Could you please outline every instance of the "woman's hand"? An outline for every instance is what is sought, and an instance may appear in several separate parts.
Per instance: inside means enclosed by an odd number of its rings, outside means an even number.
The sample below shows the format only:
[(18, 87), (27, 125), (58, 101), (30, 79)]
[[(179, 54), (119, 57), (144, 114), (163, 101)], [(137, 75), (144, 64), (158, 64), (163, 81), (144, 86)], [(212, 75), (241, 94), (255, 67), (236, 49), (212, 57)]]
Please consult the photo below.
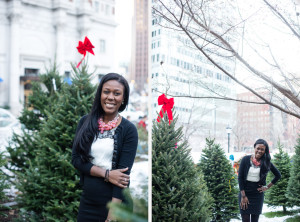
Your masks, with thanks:
[(248, 208), (248, 204), (250, 204), (248, 198), (246, 196), (242, 196), (241, 198), (241, 202), (240, 205), (241, 209), (246, 210)]
[(113, 184), (122, 188), (126, 188), (129, 182), (130, 178), (130, 176), (129, 175), (122, 173), (128, 170), (128, 166), (127, 168), (121, 169), (111, 170), (109, 173), (109, 182)]
[(263, 192), (264, 192), (270, 188), (266, 186), (262, 186), (257, 189), (260, 193)]

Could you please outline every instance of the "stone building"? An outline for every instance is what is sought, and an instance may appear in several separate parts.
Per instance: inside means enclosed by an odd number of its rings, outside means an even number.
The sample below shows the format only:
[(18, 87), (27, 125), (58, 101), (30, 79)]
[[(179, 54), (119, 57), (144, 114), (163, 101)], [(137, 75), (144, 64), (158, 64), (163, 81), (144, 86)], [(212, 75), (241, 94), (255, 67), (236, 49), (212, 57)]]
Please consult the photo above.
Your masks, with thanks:
[(30, 91), (30, 82), (38, 79), (39, 74), (44, 73), (47, 68), (56, 61), (59, 71), (62, 76), (69, 77), (72, 72), (70, 63), (78, 63), (83, 56), (77, 52), (76, 47), (79, 40), (83, 41), (86, 35), (95, 47), (94, 50), (95, 56), (89, 54), (85, 60), (88, 60), (89, 67), (91, 71), (95, 71), (93, 81), (97, 82), (102, 75), (112, 70), (114, 65), (114, 51), (115, 29), (117, 25), (115, 21), (115, 0), (8, 0), (6, 1), (0, 1), (0, 76), (1, 80), (0, 85), (0, 107), (9, 107), (12, 112), (17, 115), (22, 108), (26, 97)]

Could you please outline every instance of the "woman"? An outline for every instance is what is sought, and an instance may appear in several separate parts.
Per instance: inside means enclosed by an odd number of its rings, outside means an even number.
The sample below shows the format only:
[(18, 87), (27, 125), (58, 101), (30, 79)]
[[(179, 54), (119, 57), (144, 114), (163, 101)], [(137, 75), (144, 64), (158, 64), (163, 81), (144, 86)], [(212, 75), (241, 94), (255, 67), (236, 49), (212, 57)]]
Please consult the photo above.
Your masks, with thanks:
[[(277, 168), (270, 162), (271, 158), (269, 151), (269, 147), (266, 141), (262, 139), (258, 139), (255, 143), (254, 146), (255, 151), (253, 155), (244, 156), (240, 164), (238, 178), (240, 191), (239, 196), (240, 211), (242, 218), (242, 222), (250, 222), (250, 215), (251, 217), (251, 222), (257, 222), (260, 214), (261, 215), (264, 198), (264, 192), (272, 187), (281, 177), (281, 175)], [(275, 176), (273, 179), (266, 187), (266, 177), (270, 169)]]
[(118, 74), (110, 73), (103, 77), (98, 87), (91, 111), (88, 115), (82, 117), (78, 124), (72, 150), (72, 165), (81, 172), (80, 182), (83, 186), (83, 190), (80, 201), (79, 212), (77, 218), (78, 222), (107, 221), (112, 221), (110, 213), (107, 208), (108, 201), (117, 202), (125, 201), (121, 191), (129, 185), (129, 176), (134, 160), (136, 152), (138, 140), (138, 136), (136, 127), (126, 119), (118, 115), (127, 107), (129, 96), (129, 87), (125, 78)]

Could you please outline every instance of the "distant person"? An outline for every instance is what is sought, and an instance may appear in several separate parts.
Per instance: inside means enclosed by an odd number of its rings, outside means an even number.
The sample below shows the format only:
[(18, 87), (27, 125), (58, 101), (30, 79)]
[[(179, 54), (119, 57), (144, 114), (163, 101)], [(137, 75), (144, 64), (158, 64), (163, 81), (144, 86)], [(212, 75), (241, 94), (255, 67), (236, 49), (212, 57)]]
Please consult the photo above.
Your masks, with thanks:
[[(271, 163), (271, 157), (269, 151), (269, 147), (266, 141), (262, 139), (258, 139), (254, 145), (254, 154), (245, 156), (242, 160), (239, 169), (238, 179), (240, 192), (239, 197), (240, 212), (243, 222), (258, 222), (259, 216), (262, 212), (263, 203), (264, 199), (264, 192), (271, 188), (281, 177), (281, 175), (277, 168)], [(267, 175), (270, 170), (275, 176), (271, 182), (266, 187), (266, 179)]]
[(125, 118), (130, 121), (130, 119), (131, 119), (129, 115)]
[(140, 128), (144, 128), (146, 131), (146, 122), (147, 116), (143, 116), (138, 123), (138, 127)]
[(128, 187), (130, 178), (129, 176), (134, 160), (136, 154), (138, 139), (137, 129), (132, 123), (125, 118), (122, 118), (119, 113), (125, 109), (128, 103), (129, 97), (129, 87), (125, 78), (118, 74), (113, 73), (109, 73), (102, 78), (97, 90), (93, 105), (89, 114), (82, 117), (78, 124), (72, 150), (72, 163), (81, 173), (80, 181), (83, 186), (83, 191), (81, 196), (79, 210), (77, 218), (77, 222), (108, 222), (113, 220), (110, 212), (107, 208), (107, 202), (117, 202), (125, 201), (121, 190)]

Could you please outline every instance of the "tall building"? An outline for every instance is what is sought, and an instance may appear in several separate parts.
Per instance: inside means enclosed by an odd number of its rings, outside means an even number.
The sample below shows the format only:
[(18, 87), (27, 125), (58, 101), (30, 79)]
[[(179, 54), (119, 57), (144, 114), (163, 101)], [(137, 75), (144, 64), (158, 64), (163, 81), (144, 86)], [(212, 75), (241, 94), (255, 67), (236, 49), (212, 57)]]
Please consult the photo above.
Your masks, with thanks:
[[(183, 126), (184, 137), (188, 140), (193, 152), (199, 152), (204, 148), (207, 137), (216, 138), (216, 143), (220, 143), (224, 150), (228, 151), (228, 136), (226, 130), (227, 126), (232, 127), (236, 114), (236, 103), (232, 101), (228, 101), (209, 98), (203, 98), (218, 96), (213, 92), (218, 92), (233, 98), (236, 96), (234, 84), (227, 76), (223, 74), (215, 67), (198, 51), (192, 48), (192, 42), (187, 38), (172, 30), (162, 28), (159, 24), (159, 18), (153, 18), (151, 34), (152, 38), (151, 45), (151, 75), (153, 114), (155, 119), (161, 107), (157, 102), (158, 96), (164, 93), (174, 97), (175, 104), (174, 109), (178, 117), (178, 126)], [(232, 72), (234, 72), (234, 62), (229, 60), (224, 59), (222, 65)], [(231, 136), (230, 149), (231, 153), (233, 150), (233, 139)]]
[[(298, 136), (300, 132), (300, 120), (277, 109), (267, 104), (262, 105), (260, 104), (255, 104), (238, 102), (237, 107), (237, 120), (233, 129), (233, 133), (235, 137), (235, 146), (237, 151), (253, 152), (253, 145), (256, 140), (260, 138), (265, 139), (268, 143), (270, 147), (270, 151), (273, 152), (276, 148), (277, 142), (280, 140), (287, 152), (292, 152)], [(237, 95), (238, 99), (247, 101), (258, 102), (258, 98), (250, 92), (244, 92)], [(270, 98), (272, 92), (262, 89), (257, 91), (266, 98)]]
[(0, 1), (0, 77), (2, 80), (0, 83), (0, 106), (8, 106), (13, 113), (17, 114), (22, 108), (26, 97), (30, 91), (31, 81), (39, 80), (39, 74), (44, 73), (49, 64), (55, 61), (58, 65), (60, 74), (68, 78), (71, 72), (71, 67), (70, 63), (76, 63), (81, 60), (82, 55), (78, 53), (76, 48), (79, 40), (83, 41), (86, 35), (95, 47), (94, 51), (95, 55), (86, 55), (91, 72), (95, 70), (93, 82), (97, 82), (102, 75), (107, 73), (113, 69), (114, 61), (114, 41), (116, 24), (115, 19), (115, 0), (109, 0), (11, 0), (7, 1)]
[(148, 20), (149, 12), (148, 14), (149, 8), (149, 0), (134, 0), (134, 7), (133, 30), (133, 38), (132, 45), (133, 49), (132, 49), (131, 79), (134, 80), (138, 91), (144, 90), (146, 89), (146, 85), (148, 81), (148, 50), (149, 44), (148, 37), (149, 25)]

